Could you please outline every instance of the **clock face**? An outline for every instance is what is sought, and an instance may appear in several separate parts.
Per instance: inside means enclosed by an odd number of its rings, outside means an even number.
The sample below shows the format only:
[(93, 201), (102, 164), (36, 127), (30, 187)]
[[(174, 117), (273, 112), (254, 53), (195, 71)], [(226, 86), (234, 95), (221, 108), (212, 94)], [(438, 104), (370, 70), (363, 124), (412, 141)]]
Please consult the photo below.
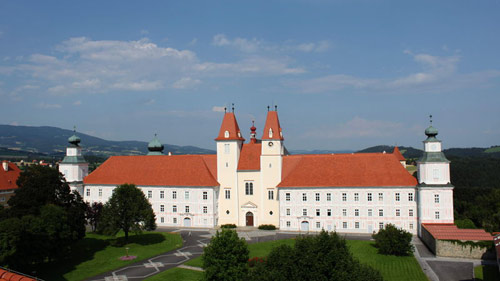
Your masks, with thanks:
[(272, 147), (273, 146), (273, 142), (269, 142), (268, 145), (268, 146)]

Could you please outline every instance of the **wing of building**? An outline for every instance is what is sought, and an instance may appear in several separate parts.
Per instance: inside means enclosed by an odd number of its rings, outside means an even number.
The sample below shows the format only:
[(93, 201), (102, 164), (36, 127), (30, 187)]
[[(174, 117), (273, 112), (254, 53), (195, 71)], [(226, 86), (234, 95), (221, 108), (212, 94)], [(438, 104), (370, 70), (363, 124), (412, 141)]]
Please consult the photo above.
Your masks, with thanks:
[(16, 182), (21, 172), (19, 168), (13, 163), (4, 160), (2, 163), (2, 167), (0, 170), (0, 205), (6, 206), (9, 199), (13, 196), (15, 191), (18, 187)]
[[(414, 233), (418, 232), (422, 223), (453, 223), (453, 188), (449, 180), (449, 162), (441, 152), (441, 142), (436, 138), (437, 130), (431, 126), (426, 131), (427, 138), (424, 142), (424, 157), (418, 161), (418, 180), (405, 170), (405, 159), (397, 147), (393, 153), (363, 153), (307, 155), (289, 155), (284, 145), (284, 131), (280, 124), (277, 110), (268, 110), (261, 138), (257, 138), (257, 129), (253, 124), (250, 130), (250, 139), (246, 143), (233, 111), (225, 113), (216, 139), (217, 154), (210, 155), (163, 155), (163, 146), (156, 136), (148, 145), (149, 153), (143, 156), (112, 156), (98, 168), (83, 179), (83, 184), (80, 191), (87, 202), (106, 202), (111, 196), (116, 185), (127, 183), (134, 184), (141, 188), (151, 203), (156, 215), (158, 225), (181, 227), (213, 227), (224, 224), (235, 224), (239, 226), (256, 226), (264, 224), (272, 224), (283, 230), (306, 231), (335, 230), (339, 232), (373, 233), (389, 222)], [(76, 139), (72, 139), (67, 151), (77, 158), (69, 158), (62, 167), (67, 171), (76, 171), (72, 181), (77, 187), (88, 168), (78, 160), (81, 155)]]

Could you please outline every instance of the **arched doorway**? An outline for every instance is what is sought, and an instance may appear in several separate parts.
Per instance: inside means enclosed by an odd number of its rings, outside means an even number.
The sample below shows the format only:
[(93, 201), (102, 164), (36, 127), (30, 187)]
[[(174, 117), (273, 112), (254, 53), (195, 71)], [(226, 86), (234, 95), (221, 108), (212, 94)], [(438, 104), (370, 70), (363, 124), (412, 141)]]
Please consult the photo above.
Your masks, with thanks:
[(253, 213), (251, 212), (247, 212), (246, 215), (246, 226), (254, 226), (254, 220)]
[(301, 231), (308, 232), (309, 230), (309, 222), (307, 221), (302, 221), (301, 224)]
[(186, 219), (185, 217), (183, 222), (185, 223), (183, 223), (184, 227), (191, 227), (191, 219), (186, 217)]

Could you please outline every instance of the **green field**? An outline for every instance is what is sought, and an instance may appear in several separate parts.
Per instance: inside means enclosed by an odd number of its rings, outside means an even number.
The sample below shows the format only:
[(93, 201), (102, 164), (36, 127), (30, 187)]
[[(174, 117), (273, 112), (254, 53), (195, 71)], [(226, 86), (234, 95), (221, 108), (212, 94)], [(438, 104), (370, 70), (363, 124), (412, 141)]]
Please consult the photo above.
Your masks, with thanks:
[[(418, 280), (426, 281), (428, 280), (414, 257), (401, 257), (381, 255), (377, 253), (377, 249), (373, 245), (374, 241), (368, 241), (346, 240), (353, 254), (359, 261), (372, 267), (380, 271), (383, 276), (384, 280), (391, 281), (420, 281)], [(270, 252), (273, 247), (283, 244), (294, 245), (294, 239), (288, 239), (286, 240), (281, 240), (258, 243), (253, 244), (249, 244), (250, 257), (264, 257)], [(168, 270), (154, 277), (160, 279), (146, 279), (149, 280), (198, 280), (203, 276), (202, 272), (195, 272), (191, 275), (186, 277), (186, 279), (182, 279), (185, 273), (176, 268), (176, 271)], [(201, 256), (185, 263), (187, 265), (202, 267)], [(173, 279), (168, 279), (168, 277)]]
[(489, 148), (484, 151), (486, 153), (491, 153), (500, 152), (500, 146), (497, 146)]
[(474, 268), (474, 270), (475, 280), (480, 281), (496, 281), (500, 280), (500, 274), (497, 266), (483, 265)]
[(413, 173), (417, 171), (417, 167), (414, 165), (407, 165), (406, 168), (408, 172), (412, 175), (413, 175)]
[[(123, 240), (123, 234), (117, 236), (117, 238), (90, 233), (87, 233), (86, 237), (77, 243), (69, 258), (51, 265), (51, 264), (44, 266), (37, 274), (40, 278), (53, 281), (64, 280), (82, 280), (126, 265), (132, 263), (178, 248), (182, 246), (182, 239), (179, 234), (152, 232), (143, 232), (142, 234), (129, 236), (129, 243), (125, 245), (121, 245)], [(135, 260), (127, 261), (119, 260), (119, 257), (126, 255), (126, 247), (129, 247), (129, 255), (137, 256)]]
[(163, 281), (167, 280), (184, 281), (200, 281), (203, 276), (203, 272), (180, 268), (172, 268), (161, 273), (145, 279), (147, 281)]

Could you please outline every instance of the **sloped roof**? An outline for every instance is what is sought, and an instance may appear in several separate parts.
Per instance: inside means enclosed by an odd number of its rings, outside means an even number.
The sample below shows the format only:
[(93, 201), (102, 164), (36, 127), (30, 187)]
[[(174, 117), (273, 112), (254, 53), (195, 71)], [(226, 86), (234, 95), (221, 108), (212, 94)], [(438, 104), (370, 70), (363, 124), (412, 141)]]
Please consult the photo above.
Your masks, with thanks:
[(493, 236), (482, 229), (459, 229), (456, 225), (452, 224), (429, 223), (425, 223), (421, 225), (436, 239), (443, 240), (455, 240), (486, 241), (493, 241)]
[(261, 143), (252, 143), (252, 142), (247, 144), (243, 144), (242, 149), (240, 155), (238, 166), (238, 171), (247, 170), (260, 170)]
[(215, 155), (155, 155), (153, 156), (112, 156), (84, 179), (84, 184), (105, 184), (118, 185), (126, 183), (134, 184), (144, 186), (150, 185), (155, 186), (220, 186), (216, 179), (216, 159)]
[(299, 155), (283, 156), (283, 165), (282, 180), (278, 187), (361, 187), (382, 186), (386, 187), (395, 186), (416, 186), (417, 182), (415, 178), (409, 174), (406, 170), (392, 154), (374, 153), (361, 153), (357, 154), (341, 154)]
[(1, 165), (0, 168), (0, 190), (4, 190), (17, 189), (18, 187), (16, 183), (17, 180), (21, 172), (21, 171), (14, 163), (8, 162), (8, 171), (5, 171)]
[[(244, 138), (242, 137), (240, 129), (236, 120), (236, 118), (233, 112), (227, 112), (224, 116), (218, 136), (215, 140), (240, 140), (244, 141)], [(228, 131), (229, 133), (229, 137), (225, 138), (225, 132)]]
[(36, 280), (26, 276), (0, 268), (0, 281), (36, 281)]
[(399, 146), (395, 146), (392, 154), (400, 161), (404, 161), (406, 160), (405, 158), (400, 151), (398, 147)]
[[(279, 122), (277, 111), (268, 111), (267, 117), (266, 119), (266, 123), (263, 131), (262, 140), (284, 140), (282, 133), (282, 129)], [(273, 137), (269, 137), (269, 130), (271, 129), (273, 133)]]

